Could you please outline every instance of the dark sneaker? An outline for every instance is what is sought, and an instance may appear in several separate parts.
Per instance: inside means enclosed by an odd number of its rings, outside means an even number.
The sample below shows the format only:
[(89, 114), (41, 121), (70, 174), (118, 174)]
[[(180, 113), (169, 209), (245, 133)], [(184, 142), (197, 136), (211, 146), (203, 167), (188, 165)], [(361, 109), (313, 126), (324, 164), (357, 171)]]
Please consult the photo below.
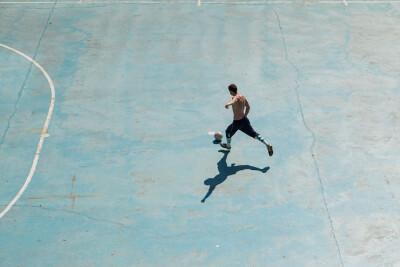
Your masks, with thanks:
[(267, 145), (267, 149), (268, 149), (269, 156), (272, 156), (273, 154), (273, 149), (271, 145)]
[(231, 150), (229, 149), (231, 149), (231, 145), (226, 143), (220, 143), (220, 146), (223, 148)]

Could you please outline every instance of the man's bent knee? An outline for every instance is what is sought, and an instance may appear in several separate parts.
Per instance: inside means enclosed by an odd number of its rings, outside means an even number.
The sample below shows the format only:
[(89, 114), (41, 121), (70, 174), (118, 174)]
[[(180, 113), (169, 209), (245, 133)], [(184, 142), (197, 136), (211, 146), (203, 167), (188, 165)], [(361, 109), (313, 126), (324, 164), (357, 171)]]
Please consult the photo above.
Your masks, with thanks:
[(226, 133), (225, 131), (226, 134), (226, 137), (229, 138), (231, 138), (231, 129), (227, 128), (229, 129), (226, 129)]

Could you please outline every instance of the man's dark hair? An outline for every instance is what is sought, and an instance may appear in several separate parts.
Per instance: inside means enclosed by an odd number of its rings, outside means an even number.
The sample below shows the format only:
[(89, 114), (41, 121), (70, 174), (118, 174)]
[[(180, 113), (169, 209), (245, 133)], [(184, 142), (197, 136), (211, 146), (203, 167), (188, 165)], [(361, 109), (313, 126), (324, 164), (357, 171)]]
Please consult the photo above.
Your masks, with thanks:
[(232, 84), (228, 86), (229, 91), (231, 91), (235, 93), (237, 93), (237, 86), (234, 84)]

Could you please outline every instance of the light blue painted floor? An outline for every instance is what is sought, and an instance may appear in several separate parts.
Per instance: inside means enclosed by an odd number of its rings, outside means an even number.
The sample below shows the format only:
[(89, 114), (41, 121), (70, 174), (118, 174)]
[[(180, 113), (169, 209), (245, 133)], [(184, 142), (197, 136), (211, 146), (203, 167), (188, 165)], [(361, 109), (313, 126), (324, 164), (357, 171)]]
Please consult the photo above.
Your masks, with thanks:
[[(302, 3), (248, 4), (229, 2), (218, 4), (197, 3), (109, 4), (83, 2), (83, 4), (63, 3), (0, 3), (0, 43), (21, 51), (38, 62), (49, 74), (55, 85), (56, 100), (49, 128), (35, 173), (26, 190), (16, 203), (0, 220), (0, 266), (400, 266), (400, 153), (398, 147), (400, 140), (400, 48), (400, 3), (380, 3)], [(48, 82), (41, 72), (22, 56), (0, 46), (0, 212), (10, 203), (27, 179), (50, 105), (51, 94)], [(232, 121), (232, 111), (223, 107), (231, 99), (226, 87), (234, 82), (252, 105), (249, 117), (254, 128), (274, 146), (274, 157), (269, 157), (263, 145), (239, 132), (233, 138), (230, 154), (221, 152), (207, 131), (223, 131)], [(217, 183), (211, 195), (205, 181)]]

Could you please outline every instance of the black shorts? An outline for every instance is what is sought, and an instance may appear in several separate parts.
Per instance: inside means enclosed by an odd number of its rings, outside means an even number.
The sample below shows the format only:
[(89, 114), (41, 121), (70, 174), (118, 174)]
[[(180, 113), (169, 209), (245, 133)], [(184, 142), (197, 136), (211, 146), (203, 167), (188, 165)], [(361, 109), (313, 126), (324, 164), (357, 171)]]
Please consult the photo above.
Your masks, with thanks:
[(226, 136), (227, 138), (231, 138), (236, 132), (238, 130), (240, 130), (251, 137), (255, 138), (256, 137), (258, 136), (258, 133), (254, 131), (254, 130), (251, 125), (249, 120), (246, 116), (239, 120), (234, 120), (232, 124), (228, 126), (228, 127), (226, 130)]

